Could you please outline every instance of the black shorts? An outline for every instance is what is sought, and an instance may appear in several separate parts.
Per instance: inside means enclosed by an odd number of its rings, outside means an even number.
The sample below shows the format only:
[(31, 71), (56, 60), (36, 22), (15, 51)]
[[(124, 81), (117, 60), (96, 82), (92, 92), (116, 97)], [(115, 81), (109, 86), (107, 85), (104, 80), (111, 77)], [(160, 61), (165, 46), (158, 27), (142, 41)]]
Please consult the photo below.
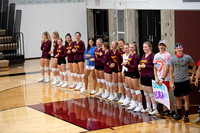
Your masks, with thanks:
[(74, 61), (68, 61), (68, 63), (74, 63)]
[(85, 62), (85, 60), (74, 60), (74, 63)]
[(104, 70), (104, 66), (95, 66), (95, 69), (100, 71)]
[(134, 78), (139, 79), (139, 76), (140, 78), (139, 72), (128, 72), (127, 75), (129, 77), (134, 79), (136, 79)]
[(58, 62), (57, 63), (58, 65), (65, 64), (66, 64), (66, 62), (65, 58), (58, 58)]
[(140, 79), (141, 85), (148, 86), (150, 86), (151, 88), (152, 84), (152, 80), (154, 80), (154, 77), (141, 77)]
[(183, 95), (184, 96), (188, 95), (192, 90), (191, 91), (190, 82), (189, 80), (185, 81), (176, 83), (174, 83), (175, 87), (174, 94), (175, 97), (179, 97)]
[(126, 71), (124, 71), (124, 76), (128, 76), (128, 72)]

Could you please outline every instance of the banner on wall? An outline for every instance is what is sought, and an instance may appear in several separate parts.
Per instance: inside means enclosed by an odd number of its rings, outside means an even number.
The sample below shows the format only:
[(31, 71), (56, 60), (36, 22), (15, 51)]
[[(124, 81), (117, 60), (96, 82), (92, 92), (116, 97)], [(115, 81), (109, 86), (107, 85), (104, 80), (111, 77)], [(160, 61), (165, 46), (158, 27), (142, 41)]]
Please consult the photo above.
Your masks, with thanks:
[(167, 85), (162, 84), (162, 86), (158, 85), (154, 80), (152, 80), (153, 94), (154, 92), (155, 101), (156, 101), (164, 105), (170, 110), (170, 103), (168, 90), (166, 86)]

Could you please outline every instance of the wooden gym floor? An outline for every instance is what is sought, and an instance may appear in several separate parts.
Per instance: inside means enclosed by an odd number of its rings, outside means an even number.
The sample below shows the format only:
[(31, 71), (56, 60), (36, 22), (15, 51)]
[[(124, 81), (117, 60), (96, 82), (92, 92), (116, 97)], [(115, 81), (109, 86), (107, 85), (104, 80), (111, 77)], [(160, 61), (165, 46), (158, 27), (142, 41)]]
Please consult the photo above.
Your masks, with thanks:
[[(166, 118), (162, 118), (158, 116), (151, 117), (145, 114), (128, 111), (123, 107), (117, 103), (105, 100), (86, 94), (81, 94), (73, 90), (67, 89), (64, 91), (60, 91), (59, 88), (54, 86), (49, 83), (38, 83), (37, 80), (41, 77), (40, 72), (39, 59), (34, 60), (27, 60), (23, 66), (10, 67), (8, 71), (1, 71), (0, 74), (0, 133), (24, 133), (22, 132), (31, 133), (39, 132), (38, 133), (48, 132), (51, 133), (62, 133), (67, 132), (71, 133), (82, 132), (103, 132), (101, 133), (110, 132), (136, 132), (141, 133), (143, 132), (148, 133), (152, 132), (163, 133), (175, 133), (179, 132), (192, 133), (200, 133), (200, 124), (193, 124), (194, 120), (198, 117), (198, 113), (193, 113), (189, 116), (191, 122), (186, 124), (182, 120), (178, 121), (174, 121), (173, 119)], [(198, 104), (192, 105), (198, 110)], [(91, 89), (91, 83), (89, 83), (89, 89)], [(71, 78), (69, 78), (69, 82), (71, 85)]]

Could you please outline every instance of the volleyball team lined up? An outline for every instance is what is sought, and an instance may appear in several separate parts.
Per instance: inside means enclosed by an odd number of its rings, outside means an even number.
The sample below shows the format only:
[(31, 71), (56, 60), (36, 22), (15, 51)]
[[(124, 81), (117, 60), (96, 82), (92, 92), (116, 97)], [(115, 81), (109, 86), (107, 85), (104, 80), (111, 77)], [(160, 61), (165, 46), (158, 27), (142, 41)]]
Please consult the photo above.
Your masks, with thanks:
[[(183, 53), (183, 46), (179, 43), (175, 45), (175, 49), (176, 55), (172, 57), (170, 55), (166, 50), (167, 42), (161, 39), (158, 45), (159, 52), (155, 56), (152, 52), (152, 44), (149, 42), (143, 42), (143, 48), (144, 54), (141, 59), (137, 51), (137, 47), (136, 42), (126, 44), (123, 38), (117, 41), (113, 41), (110, 45), (108, 42), (103, 42), (101, 38), (96, 40), (93, 38), (89, 38), (87, 47), (85, 50), (85, 45), (81, 38), (81, 32), (75, 32), (75, 41), (72, 41), (72, 36), (68, 33), (65, 37), (64, 43), (57, 32), (53, 32), (52, 36), (53, 40), (53, 51), (51, 51), (52, 41), (49, 32), (43, 32), (42, 37), (41, 48), (42, 52), (41, 63), (41, 69), (42, 77), (38, 82), (50, 82), (50, 68), (49, 66), (52, 53), (53, 57), (51, 65), (51, 69), (54, 76), (53, 85), (64, 88), (68, 87), (80, 92), (81, 93), (88, 93), (88, 79), (90, 72), (92, 76), (92, 81), (93, 88), (90, 94), (112, 101), (116, 101), (123, 105), (129, 105), (126, 109), (138, 112), (149, 113), (150, 115), (154, 115), (158, 113), (157, 106), (152, 87), (152, 80), (155, 80), (158, 85), (162, 85), (162, 83), (166, 85), (169, 92), (170, 86), (174, 91), (174, 96), (176, 97), (177, 107), (177, 113), (175, 112), (172, 98), (170, 96), (170, 106), (171, 110), (166, 109), (162, 114), (178, 120), (182, 119), (181, 108), (181, 98), (183, 95), (185, 102), (185, 116), (184, 121), (189, 123), (189, 100), (188, 96), (191, 91), (190, 82), (194, 77), (196, 66), (194, 62), (190, 56)], [(73, 83), (73, 84), (69, 86), (67, 73), (66, 72), (66, 63), (68, 66)], [(142, 101), (142, 95), (140, 90), (139, 83), (140, 83), (143, 90), (146, 101), (146, 108), (143, 107)], [(191, 79), (188, 78), (188, 65), (193, 66), (193, 69)], [(48, 76), (45, 80), (45, 69)], [(99, 88), (98, 93), (96, 90), (97, 84)], [(86, 60), (86, 66), (84, 65)], [(67, 58), (67, 63), (66, 62), (66, 56)]]

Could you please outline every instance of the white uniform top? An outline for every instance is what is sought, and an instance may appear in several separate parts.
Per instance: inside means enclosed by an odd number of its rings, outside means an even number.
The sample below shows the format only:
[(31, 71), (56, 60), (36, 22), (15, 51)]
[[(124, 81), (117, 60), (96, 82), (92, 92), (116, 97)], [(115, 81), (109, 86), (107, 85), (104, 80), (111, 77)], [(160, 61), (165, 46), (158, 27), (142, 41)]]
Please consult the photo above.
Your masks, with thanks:
[[(126, 62), (128, 62), (128, 59), (130, 54), (126, 55), (126, 54), (127, 53), (123, 54), (123, 63)], [(128, 68), (124, 66), (122, 68), (122, 73), (125, 73), (123, 72), (128, 71)]]

